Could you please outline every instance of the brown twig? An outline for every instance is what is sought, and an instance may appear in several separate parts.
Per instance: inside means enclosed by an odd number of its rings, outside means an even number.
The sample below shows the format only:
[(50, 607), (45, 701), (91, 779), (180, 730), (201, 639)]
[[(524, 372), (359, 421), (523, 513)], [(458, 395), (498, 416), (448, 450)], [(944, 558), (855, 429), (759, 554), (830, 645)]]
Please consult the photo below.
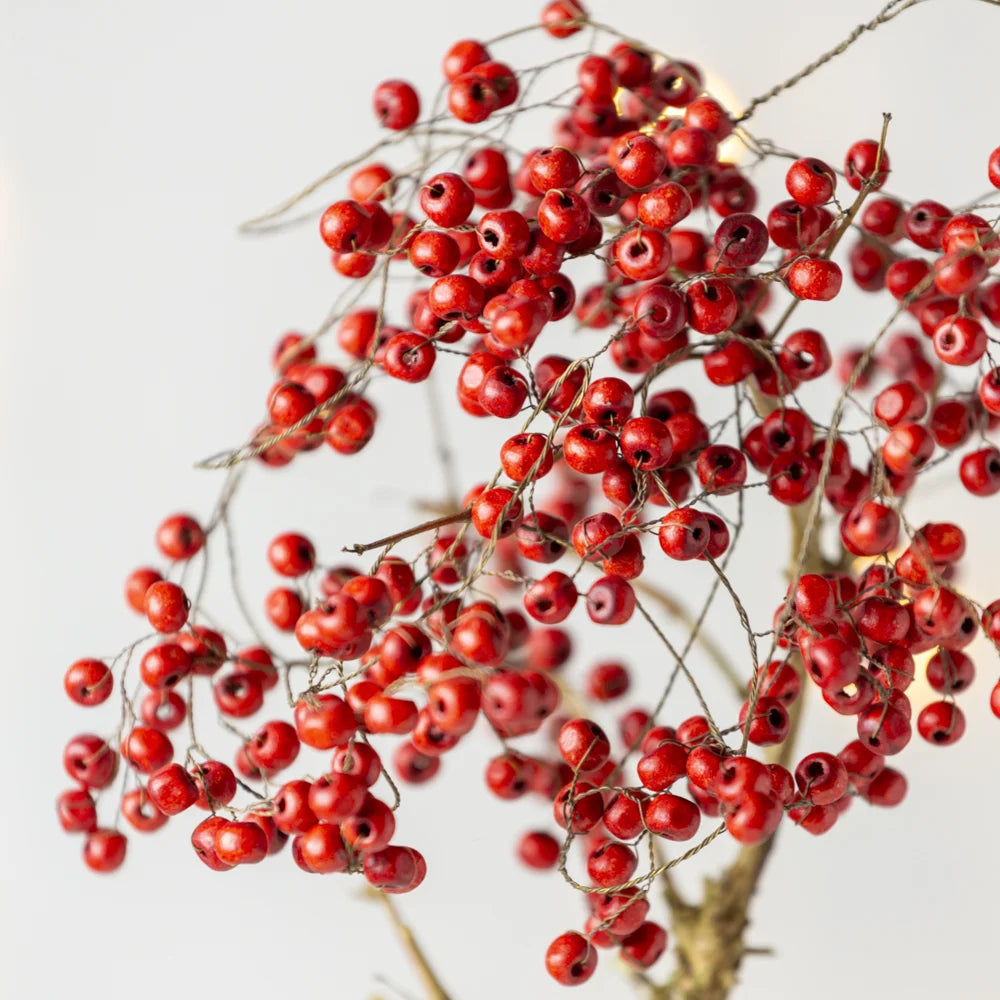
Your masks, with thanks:
[(343, 547), (342, 551), (361, 555), (371, 550), (385, 547), (414, 536), (452, 524), (468, 521), (471, 516), (471, 511), (467, 509), (430, 520), (391, 535), (366, 543)]
[(796, 73), (751, 101), (741, 115), (734, 120), (737, 125), (748, 120), (760, 106), (794, 86), (848, 49), (866, 32), (873, 31), (924, 0), (905, 0), (901, 5), (901, 0), (891, 0), (871, 20), (856, 27), (844, 40)]
[[(702, 902), (693, 905), (682, 900), (674, 893), (667, 893), (677, 961), (675, 972), (669, 981), (651, 990), (651, 1000), (724, 1000), (734, 986), (742, 959), (749, 951), (743, 941), (744, 932), (749, 923), (748, 908), (767, 859), (776, 841), (775, 835), (762, 843), (742, 848), (736, 859), (719, 877), (705, 879)], [(820, 572), (826, 567), (814, 535), (804, 559), (793, 541), (791, 556), (791, 573), (801, 563), (807, 572)], [(772, 759), (786, 765), (794, 752), (795, 736), (803, 715), (801, 697), (791, 713), (790, 732)], [(804, 521), (809, 515), (808, 507), (800, 506), (790, 511), (794, 540), (805, 541)]]
[[(735, 861), (717, 878), (705, 879), (702, 903), (690, 905), (668, 893), (677, 957), (676, 971), (668, 982), (652, 989), (651, 1000), (725, 1000), (735, 984), (737, 973), (747, 950), (742, 938), (749, 923), (748, 908), (776, 839), (774, 834), (761, 843), (742, 848)], [(790, 509), (791, 543), (788, 575), (792, 589), (803, 573), (826, 572), (831, 568), (820, 549), (817, 527), (832, 450), (843, 409), (843, 396), (838, 403), (831, 428), (830, 439), (814, 501)], [(826, 256), (830, 254), (849, 227), (868, 194), (875, 188), (884, 152), (890, 115), (884, 115), (875, 169), (861, 189), (831, 240)], [(785, 739), (775, 752), (768, 754), (769, 761), (786, 767), (791, 763), (803, 714), (804, 697), (800, 697), (790, 711), (790, 727)], [(754, 683), (747, 715), (748, 727), (759, 692), (759, 684)], [(854, 383), (867, 359), (863, 357), (856, 365), (846, 390)], [(761, 398), (758, 404), (771, 411), (775, 405)], [(795, 655), (789, 661), (801, 671), (801, 661)]]
[[(735, 694), (742, 699), (746, 693), (746, 683), (735, 666), (730, 661), (724, 649), (702, 630), (698, 631), (697, 642), (729, 684)], [(694, 628), (696, 619), (687, 608), (672, 596), (661, 589), (643, 580), (634, 580), (633, 588), (657, 603), (672, 617), (688, 628)]]
[(402, 918), (391, 896), (375, 889), (374, 895), (378, 897), (386, 911), (399, 939), (419, 974), (427, 991), (428, 1000), (452, 1000), (438, 978), (412, 931)]

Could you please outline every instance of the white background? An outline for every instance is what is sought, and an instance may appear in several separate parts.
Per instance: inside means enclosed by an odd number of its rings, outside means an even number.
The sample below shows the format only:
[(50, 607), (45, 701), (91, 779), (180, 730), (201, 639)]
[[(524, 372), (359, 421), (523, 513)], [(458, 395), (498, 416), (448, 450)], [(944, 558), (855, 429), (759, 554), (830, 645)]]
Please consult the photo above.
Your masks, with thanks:
[[(5, 2), (0, 7), (0, 417), (2, 448), (3, 775), (0, 980), (9, 996), (104, 998), (234, 995), (419, 997), (420, 987), (377, 907), (362, 900), (355, 881), (305, 877), (286, 854), (259, 867), (216, 876), (190, 856), (185, 818), (148, 840), (133, 836), (126, 868), (112, 878), (96, 878), (78, 862), (79, 842), (60, 834), (51, 803), (65, 783), (61, 747), (74, 732), (114, 727), (111, 705), (89, 716), (62, 696), (62, 671), (77, 656), (110, 654), (135, 637), (136, 621), (122, 606), (120, 585), (129, 568), (153, 559), (152, 528), (175, 508), (207, 515), (220, 480), (191, 468), (193, 460), (241, 440), (263, 409), (270, 347), (283, 330), (317, 325), (338, 286), (313, 227), (264, 239), (238, 238), (235, 225), (377, 137), (368, 98), (379, 79), (403, 75), (433, 93), (440, 54), (456, 37), (492, 35), (533, 19), (537, 3), (343, 3)], [(785, 829), (754, 906), (750, 943), (775, 948), (778, 957), (747, 960), (737, 997), (995, 997), (997, 748), (1000, 726), (985, 707), (998, 668), (993, 654), (978, 650), (981, 681), (964, 700), (970, 732), (958, 747), (941, 750), (916, 741), (900, 760), (911, 786), (905, 807), (883, 812), (856, 806), (826, 838)], [(995, 54), (1000, 12), (979, 3), (937, 0), (908, 13), (755, 117), (754, 131), (800, 151), (839, 161), (851, 140), (877, 133), (880, 111), (895, 114), (890, 141), (896, 191), (955, 204), (984, 191), (986, 154), (997, 145)], [(531, 875), (515, 866), (510, 852), (519, 831), (551, 822), (536, 804), (491, 801), (479, 777), (490, 746), (472, 738), (434, 785), (413, 793), (400, 815), (400, 839), (424, 850), (431, 870), (421, 891), (401, 903), (457, 999), (562, 996), (541, 970), (547, 940), (582, 919), (582, 905), (555, 875)], [(270, 582), (262, 553), (276, 531), (308, 527), (329, 563), (340, 547), (413, 522), (411, 498), (440, 496), (440, 475), (427, 461), (423, 390), (379, 387), (379, 398), (396, 401), (369, 453), (348, 462), (324, 449), (283, 475), (254, 474), (235, 510), (254, 607)], [(806, 63), (875, 12), (871, 3), (595, 2), (595, 15), (713, 71), (741, 104)], [(943, 475), (913, 516), (961, 518), (973, 540), (964, 587), (986, 600), (996, 597), (997, 503), (964, 498)], [(764, 516), (743, 550), (736, 573), (762, 628), (780, 592), (781, 519)], [(802, 313), (839, 345), (865, 339), (891, 310), (887, 299), (849, 291), (827, 312)], [(480, 445), (481, 425), (458, 418), (452, 431), (470, 482), (493, 471), (493, 450)], [(633, 625), (627, 659), (646, 690), (655, 691), (664, 671), (663, 654)], [(812, 710), (810, 749), (837, 749), (850, 738), (850, 723)], [(614, 962), (607, 957), (581, 997), (631, 995)], [(516, 65), (531, 65), (575, 44), (530, 42), (495, 50)], [(720, 607), (712, 626), (736, 658), (746, 654), (731, 610)], [(588, 633), (588, 656), (611, 655), (624, 640), (595, 629)], [(705, 870), (721, 864), (727, 848), (716, 844)], [(765, 203), (783, 196), (768, 174)], [(681, 698), (677, 718), (695, 707)]]

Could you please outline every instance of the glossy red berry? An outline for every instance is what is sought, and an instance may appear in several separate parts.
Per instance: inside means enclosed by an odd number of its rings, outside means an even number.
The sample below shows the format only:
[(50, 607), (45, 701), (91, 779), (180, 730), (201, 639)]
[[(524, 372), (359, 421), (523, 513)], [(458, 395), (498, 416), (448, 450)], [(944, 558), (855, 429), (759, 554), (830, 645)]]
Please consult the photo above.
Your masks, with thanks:
[(880, 151), (878, 142), (869, 139), (856, 142), (850, 147), (845, 157), (844, 174), (849, 185), (855, 190), (860, 190), (863, 184), (867, 183), (874, 189), (881, 188), (887, 179), (890, 171), (889, 155), (884, 149)]
[(587, 592), (586, 599), (587, 612), (592, 621), (598, 624), (611, 625), (622, 625), (632, 617), (636, 604), (634, 590), (627, 580), (617, 575), (606, 575), (591, 585)]
[(738, 313), (738, 303), (730, 285), (719, 279), (710, 278), (695, 282), (686, 290), (688, 306), (688, 320), (692, 328), (702, 334), (715, 335), (727, 330), (736, 320)]
[(104, 661), (88, 658), (75, 661), (67, 670), (64, 679), (64, 688), (70, 699), (80, 705), (93, 706), (103, 703), (111, 694), (113, 687), (113, 676)]
[(219, 761), (210, 760), (194, 765), (189, 772), (198, 789), (198, 799), (195, 805), (205, 810), (214, 810), (229, 803), (235, 796), (237, 788), (235, 775), (229, 766)]
[(490, 59), (489, 51), (481, 42), (471, 39), (463, 39), (452, 44), (443, 57), (441, 66), (443, 75), (449, 81)]
[(603, 887), (614, 887), (629, 880), (635, 872), (638, 865), (638, 859), (634, 850), (624, 844), (609, 841), (601, 845), (589, 854), (587, 861), (587, 872), (594, 884)]
[(84, 734), (71, 739), (66, 745), (63, 756), (64, 768), (69, 776), (88, 788), (102, 789), (108, 786), (113, 780), (117, 772), (118, 756), (103, 739), (93, 734)]
[(815, 805), (823, 806), (835, 802), (844, 795), (848, 787), (848, 776), (847, 769), (839, 758), (827, 753), (812, 753), (801, 759), (795, 770), (795, 780), (801, 795)]
[(767, 229), (763, 222), (754, 215), (747, 213), (735, 213), (724, 219), (715, 232), (714, 241), (715, 248), (719, 255), (719, 262), (723, 267), (738, 268), (746, 268), (760, 261), (767, 251), (769, 240)]
[(858, 717), (857, 730), (859, 740), (872, 751), (882, 756), (897, 754), (909, 743), (912, 733), (909, 720), (902, 712), (888, 705), (874, 704), (862, 712)]
[(361, 809), (344, 822), (340, 828), (345, 842), (357, 851), (377, 851), (387, 847), (395, 832), (394, 814), (385, 803), (369, 794), (365, 799)]
[(149, 797), (145, 789), (141, 787), (126, 792), (121, 801), (120, 810), (121, 814), (132, 827), (139, 832), (146, 833), (154, 832), (166, 824), (168, 818)]
[(162, 576), (154, 569), (147, 567), (140, 567), (130, 573), (126, 580), (125, 587), (125, 593), (127, 602), (132, 609), (141, 614), (145, 613), (144, 599), (146, 591), (152, 584), (161, 580)]
[(962, 483), (968, 492), (980, 497), (991, 496), (1000, 491), (1000, 450), (989, 446), (967, 454), (961, 460), (959, 472)]
[(933, 342), (935, 353), (945, 364), (962, 367), (967, 367), (977, 363), (985, 353), (988, 343), (987, 333), (981, 323), (969, 317), (953, 316), (945, 320), (934, 329)]
[(800, 257), (791, 264), (786, 273), (786, 279), (790, 290), (798, 299), (827, 301), (836, 297), (842, 286), (842, 273), (840, 267), (835, 262), (821, 258), (807, 257)]
[(494, 537), (503, 538), (513, 533), (520, 522), (522, 514), (522, 505), (512, 489), (504, 487), (497, 487), (483, 491), (472, 504), (471, 513), (472, 526), (483, 537), (489, 539)]
[(382, 82), (376, 87), (373, 97), (373, 107), (377, 119), (382, 126), (397, 131), (405, 130), (415, 123), (419, 117), (420, 111), (419, 97), (412, 85), (405, 81), (395, 79)]
[(246, 718), (256, 713), (263, 706), (264, 694), (263, 686), (259, 677), (253, 674), (240, 671), (221, 677), (213, 684), (213, 695), (219, 711), (226, 715), (236, 718)]
[(307, 794), (306, 804), (310, 812), (321, 821), (335, 824), (343, 822), (360, 811), (365, 801), (367, 793), (364, 783), (356, 776), (336, 772), (332, 772), (317, 779), (312, 785)]
[(84, 845), (83, 856), (85, 864), (92, 870), (99, 873), (109, 873), (120, 867), (125, 859), (127, 844), (126, 837), (115, 830), (107, 829), (96, 829), (88, 834)]
[(557, 742), (560, 754), (570, 767), (583, 772), (592, 771), (602, 766), (610, 755), (610, 743), (602, 728), (590, 720), (579, 718), (567, 722), (560, 730)]
[(566, 986), (579, 985), (590, 979), (597, 966), (597, 950), (578, 932), (567, 932), (554, 939), (546, 951), (545, 962), (548, 973), (559, 983)]
[(630, 684), (629, 671), (619, 662), (605, 662), (597, 664), (589, 670), (587, 677), (587, 690), (591, 697), (598, 701), (611, 701), (620, 697), (628, 691)]
[(260, 863), (268, 854), (268, 845), (266, 834), (258, 824), (247, 821), (227, 821), (217, 828), (214, 835), (215, 855), (220, 862), (229, 866)]
[(533, 831), (523, 835), (518, 842), (517, 849), (518, 857), (527, 867), (538, 870), (552, 869), (557, 863), (560, 850), (560, 842), (549, 833), (542, 831)]
[(929, 742), (941, 745), (949, 745), (958, 741), (965, 732), (965, 714), (951, 701), (937, 701), (926, 706), (919, 714), (917, 720), (917, 729), (921, 736)]
[(220, 815), (212, 815), (196, 826), (191, 836), (191, 844), (197, 855), (206, 866), (215, 871), (225, 871), (233, 866), (219, 857), (216, 850), (215, 838), (218, 831), (228, 823), (227, 819)]
[(144, 609), (150, 625), (158, 632), (178, 632), (187, 621), (190, 603), (183, 589), (176, 584), (161, 580), (151, 585), (144, 594)]
[(331, 250), (340, 253), (347, 253), (360, 250), (364, 248), (372, 232), (372, 215), (356, 201), (343, 200), (335, 203), (327, 208), (320, 220), (320, 232), (324, 241)]
[(637, 773), (644, 787), (656, 792), (665, 791), (686, 774), (688, 749), (676, 741), (667, 740), (647, 753), (637, 763)]
[(199, 794), (198, 787), (193, 779), (180, 764), (172, 763), (152, 774), (147, 783), (146, 791), (151, 801), (159, 811), (168, 816), (177, 815), (193, 805), (198, 799)]
[(617, 456), (618, 442), (614, 434), (601, 426), (587, 423), (578, 425), (570, 430), (563, 442), (563, 456), (567, 464), (577, 472), (591, 475), (603, 472)]
[(474, 208), (475, 200), (473, 190), (459, 174), (445, 172), (435, 175), (428, 180), (420, 190), (420, 203), (422, 211), (433, 223), (444, 228), (450, 228), (464, 224)]
[(698, 558), (706, 551), (710, 538), (710, 525), (705, 515), (693, 508), (683, 507), (672, 511), (664, 517), (659, 527), (658, 536), (661, 549), (670, 557), (677, 560), (688, 560)]
[(646, 826), (650, 831), (671, 841), (683, 841), (691, 839), (697, 832), (700, 824), (701, 814), (697, 806), (691, 800), (665, 792), (652, 797), (646, 804), (643, 813)]
[[(844, 517), (841, 524), (841, 537), (846, 548), (855, 555), (878, 555), (886, 552), (894, 546), (898, 537), (899, 527), (899, 516), (891, 507), (874, 500), (866, 500), (856, 505)], [(1000, 489), (1000, 454), (998, 454), (998, 489)]]
[(815, 208), (805, 206), (793, 200), (779, 202), (770, 212), (767, 221), (767, 230), (769, 238), (777, 247), (787, 250), (798, 250), (811, 248), (822, 234), (822, 220), (819, 211)]
[(629, 187), (640, 190), (649, 187), (659, 179), (666, 165), (666, 157), (660, 146), (652, 137), (639, 132), (629, 132), (615, 139), (608, 150), (608, 161), (620, 180)]
[(247, 756), (254, 765), (263, 771), (273, 773), (281, 770), (290, 765), (297, 757), (300, 747), (299, 739), (293, 726), (281, 720), (267, 722), (259, 728), (247, 745)]
[(672, 253), (670, 241), (658, 230), (645, 227), (629, 230), (612, 245), (612, 254), (616, 265), (623, 274), (636, 281), (647, 281), (656, 279), (665, 274), (672, 261)]
[(185, 514), (175, 514), (164, 520), (157, 529), (156, 539), (157, 547), (166, 558), (173, 560), (186, 560), (195, 555), (203, 547), (205, 540), (204, 531), (195, 519)]
[(798, 204), (808, 207), (818, 206), (826, 203), (832, 198), (836, 183), (836, 174), (824, 161), (814, 158), (803, 158), (794, 162), (787, 172), (785, 182), (788, 193)]
[(381, 850), (365, 852), (363, 864), (363, 872), (369, 884), (385, 892), (396, 893), (411, 891), (419, 885), (426, 872), (426, 864), (420, 854), (414, 848), (391, 845)]
[(287, 577), (299, 577), (312, 570), (315, 564), (315, 550), (310, 540), (301, 534), (288, 533), (277, 536), (270, 544), (268, 550), (268, 560), (275, 572)]
[(83, 788), (75, 788), (61, 793), (57, 800), (57, 814), (63, 830), (68, 833), (90, 833), (97, 829), (97, 820), (96, 809), (93, 799), (87, 790)]
[(149, 774), (168, 764), (173, 756), (173, 746), (169, 738), (160, 730), (146, 726), (135, 726), (122, 741), (122, 757), (140, 773)]

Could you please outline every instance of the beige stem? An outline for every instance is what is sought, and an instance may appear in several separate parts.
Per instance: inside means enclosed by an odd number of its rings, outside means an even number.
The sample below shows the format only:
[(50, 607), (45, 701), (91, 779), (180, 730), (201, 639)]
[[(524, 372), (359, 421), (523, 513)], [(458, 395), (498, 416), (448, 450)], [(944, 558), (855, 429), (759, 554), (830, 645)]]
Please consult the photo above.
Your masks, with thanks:
[(391, 896), (377, 890), (375, 894), (380, 899), (403, 946), (417, 970), (426, 989), (428, 1000), (452, 1000), (442, 985), (410, 928), (403, 920)]

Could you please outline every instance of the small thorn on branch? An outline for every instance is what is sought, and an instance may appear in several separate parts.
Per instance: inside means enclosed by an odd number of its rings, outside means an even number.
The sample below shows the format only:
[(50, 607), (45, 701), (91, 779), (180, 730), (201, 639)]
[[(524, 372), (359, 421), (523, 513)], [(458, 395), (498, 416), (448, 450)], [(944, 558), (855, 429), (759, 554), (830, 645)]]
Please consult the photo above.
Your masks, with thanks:
[(413, 536), (455, 523), (467, 521), (471, 518), (471, 511), (467, 509), (427, 521), (397, 533), (366, 543), (343, 547), (342, 551), (361, 555), (371, 550), (386, 547)]

